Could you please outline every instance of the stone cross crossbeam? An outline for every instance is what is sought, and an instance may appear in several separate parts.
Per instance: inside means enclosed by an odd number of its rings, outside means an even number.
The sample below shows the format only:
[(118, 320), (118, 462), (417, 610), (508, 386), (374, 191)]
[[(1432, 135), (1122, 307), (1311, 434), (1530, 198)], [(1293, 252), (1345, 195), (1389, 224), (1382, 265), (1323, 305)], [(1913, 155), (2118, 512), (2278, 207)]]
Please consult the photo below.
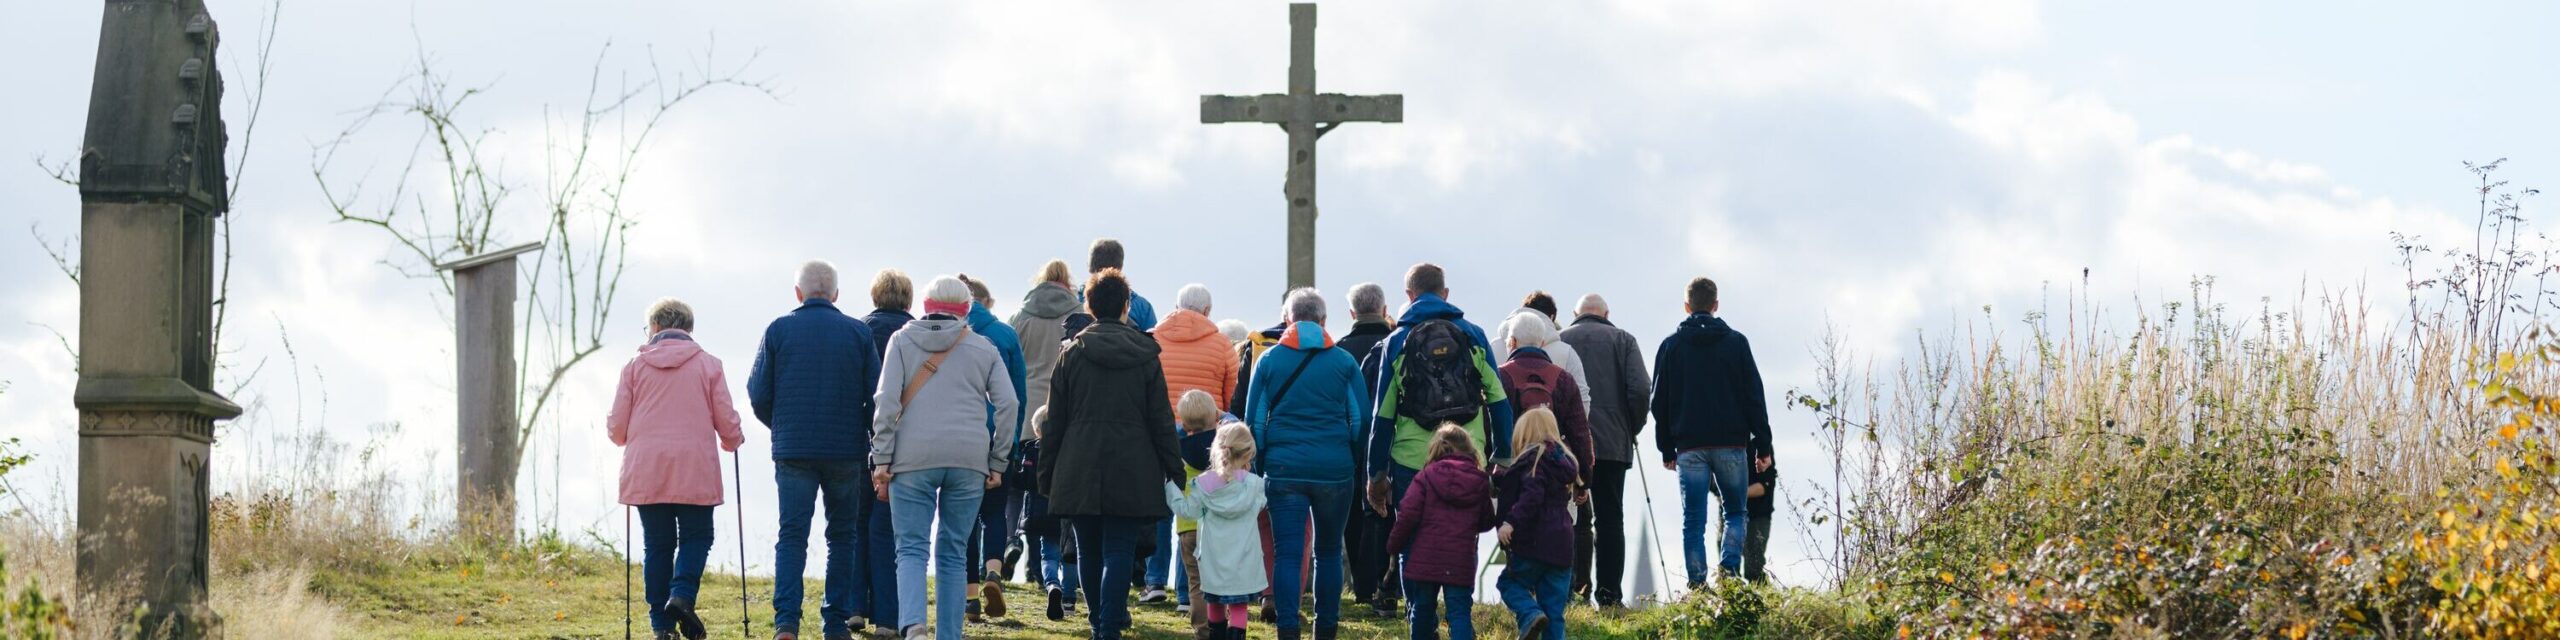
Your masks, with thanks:
[(1315, 89), (1314, 33), (1316, 25), (1316, 6), (1311, 3), (1290, 4), (1291, 52), (1287, 93), (1244, 96), (1208, 95), (1201, 96), (1201, 123), (1208, 124), (1244, 122), (1278, 124), (1288, 135), (1287, 173), (1283, 190), (1288, 212), (1287, 269), (1288, 285), (1291, 289), (1315, 285), (1315, 221), (1317, 217), (1316, 194), (1315, 145), (1319, 138), (1344, 122), (1402, 122), (1403, 98), (1400, 94), (1370, 95), (1318, 94)]

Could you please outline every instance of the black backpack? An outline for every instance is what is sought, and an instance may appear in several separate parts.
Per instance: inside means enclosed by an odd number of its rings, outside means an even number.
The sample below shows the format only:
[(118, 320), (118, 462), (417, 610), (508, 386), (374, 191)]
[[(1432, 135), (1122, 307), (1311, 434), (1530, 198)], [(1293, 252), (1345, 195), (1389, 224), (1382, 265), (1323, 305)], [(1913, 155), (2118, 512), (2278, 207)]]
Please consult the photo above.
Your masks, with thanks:
[(1428, 429), (1444, 423), (1464, 423), (1474, 420), (1484, 407), (1485, 397), (1472, 340), (1456, 323), (1445, 319), (1432, 319), (1415, 326), (1406, 337), (1400, 358), (1401, 389), (1397, 404), (1399, 415), (1410, 418)]

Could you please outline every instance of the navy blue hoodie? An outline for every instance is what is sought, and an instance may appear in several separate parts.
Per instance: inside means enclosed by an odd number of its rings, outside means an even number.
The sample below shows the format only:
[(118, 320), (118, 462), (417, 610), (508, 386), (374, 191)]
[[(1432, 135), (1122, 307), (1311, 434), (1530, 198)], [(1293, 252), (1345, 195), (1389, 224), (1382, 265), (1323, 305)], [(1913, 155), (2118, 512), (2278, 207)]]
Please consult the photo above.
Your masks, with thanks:
[(1771, 437), (1764, 385), (1745, 336), (1710, 314), (1699, 313), (1683, 321), (1676, 332), (1663, 341), (1655, 357), (1653, 416), (1657, 426), (1655, 443), (1666, 461), (1674, 460), (1681, 451), (1710, 447), (1747, 448), (1756, 456), (1770, 456)]

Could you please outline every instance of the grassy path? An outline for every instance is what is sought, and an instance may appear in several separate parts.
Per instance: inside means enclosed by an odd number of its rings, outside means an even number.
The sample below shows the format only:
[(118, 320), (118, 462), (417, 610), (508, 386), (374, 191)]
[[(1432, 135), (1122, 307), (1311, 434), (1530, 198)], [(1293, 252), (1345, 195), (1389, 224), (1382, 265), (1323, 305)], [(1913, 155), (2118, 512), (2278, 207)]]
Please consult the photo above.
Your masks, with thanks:
[[(548, 638), (623, 638), (623, 577), (609, 564), (560, 563), (543, 570), (540, 563), (496, 563), (465, 566), (433, 567), (361, 577), (315, 575), (313, 589), (345, 610), (352, 623), (346, 637), (445, 639)], [(1010, 639), (1085, 638), (1085, 622), (1077, 616), (1052, 623), (1041, 614), (1044, 602), (1029, 585), (1008, 584), (1009, 618), (967, 627), (967, 638)], [(698, 605), (715, 638), (740, 638), (739, 583), (735, 575), (706, 576)], [(1159, 640), (1187, 638), (1188, 620), (1166, 605), (1133, 605), (1133, 638)], [(1370, 616), (1366, 607), (1347, 607), (1341, 636), (1347, 640), (1406, 638), (1404, 622)], [(746, 585), (751, 638), (770, 638), (769, 579), (751, 578)], [(1506, 638), (1513, 631), (1509, 616), (1498, 605), (1479, 605), (1475, 610), (1479, 637)], [(1567, 617), (1575, 623), (1568, 636), (1576, 639), (1620, 636), (1592, 610), (1576, 609)], [(633, 637), (648, 638), (647, 620), (635, 612)], [(1271, 627), (1255, 622), (1253, 638), (1273, 638)], [(234, 619), (235, 628), (257, 628), (258, 620)], [(805, 604), (813, 634), (817, 602)], [(822, 590), (814, 579), (807, 587), (813, 597)]]

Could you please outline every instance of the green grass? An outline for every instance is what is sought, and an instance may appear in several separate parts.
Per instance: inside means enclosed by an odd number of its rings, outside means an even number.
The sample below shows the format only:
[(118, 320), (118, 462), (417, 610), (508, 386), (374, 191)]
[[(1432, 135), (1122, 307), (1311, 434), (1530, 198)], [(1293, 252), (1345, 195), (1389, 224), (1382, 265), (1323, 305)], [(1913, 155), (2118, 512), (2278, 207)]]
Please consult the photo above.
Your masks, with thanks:
[[(621, 638), (624, 629), (623, 578), (609, 556), (586, 559), (564, 558), (532, 559), (512, 557), (482, 562), (422, 561), (372, 575), (314, 575), (312, 590), (345, 610), (348, 623), (341, 628), (345, 637), (447, 639), (550, 638)], [(1020, 639), (1084, 638), (1086, 622), (1076, 615), (1054, 623), (1043, 616), (1045, 601), (1031, 585), (1007, 584), (1009, 617), (966, 628), (967, 638)], [(739, 583), (735, 575), (707, 575), (697, 605), (715, 638), (740, 638)], [(1132, 605), (1132, 638), (1168, 640), (1188, 637), (1188, 619), (1167, 605)], [(1341, 636), (1348, 640), (1406, 638), (1403, 621), (1372, 616), (1366, 606), (1346, 606)], [(1603, 621), (1597, 610), (1576, 608), (1569, 615), (1569, 638), (1635, 638), (1628, 628), (1636, 616)], [(771, 579), (750, 578), (747, 583), (747, 612), (753, 638), (769, 638)], [(1508, 612), (1498, 605), (1480, 605), (1474, 610), (1479, 638), (1506, 638), (1514, 631)], [(809, 581), (804, 630), (814, 639), (820, 582)], [(633, 610), (633, 637), (649, 637), (645, 613)], [(1256, 621), (1252, 633), (1255, 638), (1274, 638), (1271, 626)], [(229, 622), (238, 630), (258, 628), (259, 620), (235, 618)]]

